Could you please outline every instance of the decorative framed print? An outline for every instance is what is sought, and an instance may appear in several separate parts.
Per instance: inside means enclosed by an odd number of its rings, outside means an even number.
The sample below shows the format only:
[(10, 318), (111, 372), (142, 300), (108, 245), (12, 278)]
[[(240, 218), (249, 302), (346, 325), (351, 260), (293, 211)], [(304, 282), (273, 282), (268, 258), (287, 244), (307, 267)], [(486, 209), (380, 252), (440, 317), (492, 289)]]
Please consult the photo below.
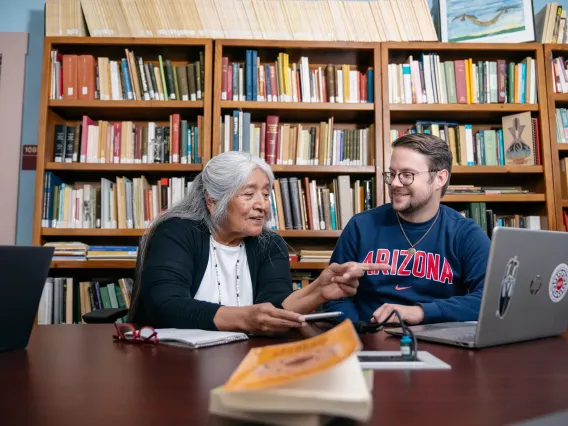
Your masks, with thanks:
[(502, 0), (498, 1), (476, 0), (439, 0), (441, 41), (446, 42), (496, 42), (511, 43), (530, 42), (535, 40), (534, 18), (532, 0)]

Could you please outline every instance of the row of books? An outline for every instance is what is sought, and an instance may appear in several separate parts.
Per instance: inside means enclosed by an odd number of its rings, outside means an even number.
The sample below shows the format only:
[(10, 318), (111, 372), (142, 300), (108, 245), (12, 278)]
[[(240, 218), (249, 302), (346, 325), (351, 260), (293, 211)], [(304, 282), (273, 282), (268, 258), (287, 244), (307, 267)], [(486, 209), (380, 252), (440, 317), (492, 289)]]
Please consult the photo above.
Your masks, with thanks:
[(527, 216), (516, 214), (509, 215), (497, 214), (491, 209), (487, 209), (486, 203), (482, 202), (480, 203), (469, 203), (465, 208), (458, 210), (464, 217), (473, 219), (483, 230), (490, 238), (492, 235), (493, 228), (497, 226), (502, 227), (510, 227), (541, 230), (540, 229), (548, 230), (547, 216)]
[(535, 16), (535, 30), (536, 40), (543, 43), (548, 43), (563, 44), (568, 42), (568, 28), (566, 25), (566, 9), (559, 4), (561, 2), (549, 2), (541, 8), (541, 9)]
[(560, 179), (561, 191), (562, 199), (564, 200), (568, 200), (568, 157), (564, 157), (559, 160), (560, 164)]
[(417, 121), (414, 126), (403, 131), (398, 129), (391, 129), (391, 142), (407, 133), (428, 133), (439, 137), (448, 143), (453, 157), (453, 165), (467, 166), (490, 165), (542, 165), (541, 150), (541, 142), (538, 118), (532, 118), (530, 112), (526, 112), (502, 117), (502, 128), (490, 129), (481, 129), (475, 132), (471, 124), (459, 124), (455, 122), (433, 121)]
[(339, 230), (344, 228), (349, 220), (353, 215), (372, 208), (376, 206), (375, 194), (376, 190), (374, 178), (366, 180), (355, 180), (351, 185), (351, 178), (347, 175), (340, 175), (328, 184), (318, 183), (315, 179), (292, 177), (276, 179), (271, 195), (271, 212), (269, 220), (270, 227), (274, 230)]
[(460, 185), (449, 185), (447, 191), (447, 195), (456, 194), (466, 194), (470, 195), (475, 194), (527, 194), (532, 192), (519, 186), (480, 186), (468, 184), (462, 184)]
[(134, 246), (97, 245), (88, 245), (84, 243), (73, 241), (56, 241), (43, 244), (48, 247), (54, 247), (53, 261), (70, 260), (76, 261), (85, 260), (108, 260), (131, 259), (136, 259), (138, 247)]
[[(79, 324), (84, 323), (81, 316), (94, 310), (108, 308), (130, 308), (133, 280), (129, 278), (122, 278), (113, 283), (105, 280), (89, 281), (77, 281), (69, 277), (47, 277), (38, 308), (38, 324)], [(123, 322), (122, 318), (116, 322)]]
[(68, 184), (64, 182), (56, 175), (51, 172), (46, 172), (45, 177), (44, 198), (42, 218), (42, 227), (49, 228), (92, 228), (115, 229), (144, 229), (163, 211), (169, 208), (187, 195), (192, 183), (188, 178), (182, 177), (162, 178), (150, 185), (145, 176), (130, 179), (125, 177), (117, 177), (115, 182), (103, 177), (99, 183), (95, 182), (91, 184)]
[(75, 163), (132, 163), (136, 164), (149, 163), (167, 163), (198, 164), (202, 162), (203, 133), (202, 129), (203, 117), (199, 115), (194, 125), (187, 120), (182, 120), (179, 114), (172, 114), (169, 119), (169, 125), (161, 125), (155, 122), (149, 122), (145, 124), (137, 124), (131, 121), (113, 122), (101, 120), (95, 121), (85, 115), (82, 120), (74, 125), (54, 124), (54, 162)]
[(249, 152), (265, 160), (268, 164), (297, 165), (337, 165), (358, 166), (374, 164), (374, 125), (364, 128), (359, 128), (355, 125), (334, 125), (334, 117), (316, 124), (298, 123), (281, 123), (278, 115), (270, 115), (266, 117), (266, 122), (252, 122), (250, 113), (239, 110), (234, 110), (232, 115), (227, 114), (221, 117), (220, 134), (220, 152), (233, 151)]
[[(407, 1), (373, 0), (362, 1), (340, 0), (283, 1), (277, 0), (186, 0), (179, 2), (172, 0), (162, 0), (158, 2), (146, 0), (46, 0), (46, 35), (51, 36), (76, 36), (89, 34), (95, 37), (147, 37), (271, 39), (350, 41), (438, 41), (436, 30), (426, 0)], [(67, 8), (69, 13), (60, 13)]]
[(150, 61), (144, 61), (143, 57), (135, 55), (132, 50), (125, 49), (125, 58), (114, 60), (104, 57), (96, 57), (92, 55), (62, 54), (57, 50), (51, 50), (51, 75), (50, 100), (143, 100), (147, 101), (154, 100), (158, 101), (171, 100), (194, 101), (203, 99), (204, 89), (204, 60), (203, 51), (199, 51), (199, 60), (175, 66), (170, 59), (164, 59), (159, 54), (157, 63)]
[(392, 63), (388, 65), (389, 100), (390, 104), (418, 104), (422, 103), (451, 104), (475, 104), (510, 103), (533, 104), (537, 103), (536, 63), (533, 58), (527, 57), (521, 63), (508, 62), (504, 60), (475, 62), (470, 58), (451, 61), (440, 61), (439, 54), (432, 54), (422, 53), (419, 60), (410, 55), (405, 64)]
[(235, 61), (230, 62), (229, 57), (222, 57), (221, 100), (246, 101), (291, 102), (369, 103), (374, 103), (374, 70), (371, 66), (364, 72), (353, 65), (347, 64), (328, 64), (324, 66), (310, 65), (308, 56), (301, 56), (297, 62), (290, 63), (290, 54), (283, 52), (279, 53), (275, 62), (267, 63), (262, 63), (257, 50), (246, 50), (245, 63)]
[(556, 108), (555, 110), (557, 141), (559, 143), (568, 143), (568, 112), (567, 108)]

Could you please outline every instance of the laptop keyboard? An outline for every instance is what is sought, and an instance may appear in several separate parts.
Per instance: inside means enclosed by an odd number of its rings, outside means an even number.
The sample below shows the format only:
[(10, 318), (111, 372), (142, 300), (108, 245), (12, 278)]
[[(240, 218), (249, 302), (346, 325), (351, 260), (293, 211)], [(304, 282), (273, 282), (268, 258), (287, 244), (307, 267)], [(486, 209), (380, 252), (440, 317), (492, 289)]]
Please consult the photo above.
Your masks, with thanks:
[(470, 326), (466, 327), (460, 327), (443, 329), (425, 330), (414, 333), (419, 336), (430, 337), (442, 337), (445, 339), (469, 342), (473, 342), (475, 338), (476, 330), (475, 326)]

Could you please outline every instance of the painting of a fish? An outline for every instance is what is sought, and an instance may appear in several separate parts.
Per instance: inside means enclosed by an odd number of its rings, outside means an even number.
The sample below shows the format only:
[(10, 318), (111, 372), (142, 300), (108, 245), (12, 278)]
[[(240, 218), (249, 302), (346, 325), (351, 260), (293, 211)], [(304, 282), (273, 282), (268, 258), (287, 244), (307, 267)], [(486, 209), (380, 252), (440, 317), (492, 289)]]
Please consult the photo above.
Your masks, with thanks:
[(440, 0), (440, 17), (442, 41), (455, 42), (521, 42), (534, 41), (534, 20), (531, 0), (500, 0), (496, 1), (478, 0)]

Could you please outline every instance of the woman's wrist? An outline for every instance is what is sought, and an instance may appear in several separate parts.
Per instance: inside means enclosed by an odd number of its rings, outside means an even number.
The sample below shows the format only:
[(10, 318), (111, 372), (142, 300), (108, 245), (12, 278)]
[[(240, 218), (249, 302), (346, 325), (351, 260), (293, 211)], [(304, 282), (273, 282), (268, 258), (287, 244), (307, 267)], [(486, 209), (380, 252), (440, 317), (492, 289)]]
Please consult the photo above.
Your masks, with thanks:
[(246, 331), (247, 307), (235, 307), (221, 306), (217, 311), (217, 312), (213, 319), (215, 325), (219, 331)]

